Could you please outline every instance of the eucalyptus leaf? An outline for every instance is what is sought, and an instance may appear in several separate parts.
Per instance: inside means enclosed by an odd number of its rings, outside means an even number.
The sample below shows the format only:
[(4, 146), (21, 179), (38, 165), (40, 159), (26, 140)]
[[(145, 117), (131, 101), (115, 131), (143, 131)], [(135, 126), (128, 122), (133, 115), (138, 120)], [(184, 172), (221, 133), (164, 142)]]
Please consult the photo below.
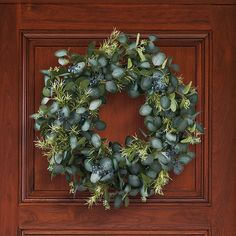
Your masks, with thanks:
[(63, 49), (59, 50), (58, 49), (55, 53), (55, 56), (60, 58), (61, 57), (67, 56), (68, 52), (67, 50)]
[(142, 161), (142, 164), (145, 165), (151, 165), (152, 164), (154, 160), (152, 155), (148, 155), (146, 159)]
[(132, 163), (130, 167), (129, 168), (129, 172), (134, 175), (136, 175), (140, 172), (141, 168), (140, 164), (138, 163)]
[(128, 183), (133, 187), (139, 187), (141, 182), (140, 181), (138, 177), (139, 176), (133, 175), (129, 175), (128, 178)]
[(47, 104), (50, 99), (51, 98), (45, 97), (44, 97), (41, 102), (42, 105), (43, 103), (43, 105)]
[(136, 42), (133, 42), (129, 44), (128, 49), (129, 50), (131, 51), (132, 50), (136, 48)]
[(70, 145), (71, 149), (75, 149), (76, 148), (78, 144), (78, 140), (77, 140), (76, 136), (71, 136), (70, 139)]
[(178, 159), (181, 164), (185, 164), (185, 165), (189, 163), (191, 160), (191, 158), (187, 155), (186, 155), (183, 154), (179, 156), (179, 159)]
[(97, 173), (92, 173), (90, 177), (90, 181), (93, 183), (97, 183), (101, 178), (101, 176)]
[(172, 142), (176, 142), (177, 138), (178, 137), (174, 134), (170, 133), (166, 133), (166, 136), (167, 140), (171, 141)]
[(80, 107), (76, 109), (76, 113), (81, 114), (85, 113), (86, 112), (86, 108), (84, 107)]
[(150, 77), (144, 77), (141, 81), (141, 87), (143, 90), (147, 90), (151, 88), (152, 86), (152, 78)]
[(158, 173), (160, 172), (162, 168), (159, 162), (155, 160), (150, 167), (150, 169), (154, 170), (157, 174)]
[(52, 113), (56, 113), (54, 112), (58, 111), (59, 108), (59, 104), (57, 102), (53, 102), (50, 108), (50, 112)]
[(44, 83), (45, 87), (49, 87), (50, 85), (50, 77), (46, 75), (44, 77)]
[(117, 86), (114, 81), (107, 81), (106, 84), (106, 90), (111, 93), (116, 93), (118, 89)]
[(51, 96), (51, 92), (49, 88), (44, 87), (43, 90), (43, 92), (42, 92), (45, 97), (50, 97)]
[(181, 121), (177, 127), (177, 128), (179, 131), (183, 131), (187, 128), (188, 124), (187, 119), (186, 121), (185, 119)]
[(160, 100), (161, 106), (165, 109), (171, 108), (170, 107), (171, 103), (170, 99), (166, 96), (162, 96)]
[(178, 83), (178, 79), (174, 76), (172, 74), (170, 78), (171, 84), (175, 87), (177, 87), (179, 82)]
[(179, 72), (180, 70), (180, 69), (179, 65), (175, 64), (171, 64), (170, 66), (174, 71)]
[(146, 126), (148, 130), (154, 132), (152, 131), (156, 131), (157, 128), (152, 122), (148, 122), (147, 121)]
[(114, 197), (114, 207), (116, 208), (120, 208), (122, 204), (122, 196), (118, 194)]
[(54, 166), (54, 167), (52, 171), (54, 174), (63, 174), (65, 170), (63, 166), (61, 165), (58, 165)]
[(90, 103), (89, 108), (89, 110), (93, 110), (91, 111), (95, 110), (101, 106), (102, 102), (102, 100), (101, 99), (98, 99), (94, 100)]
[(147, 104), (145, 104), (141, 106), (139, 110), (139, 114), (143, 116), (145, 116), (149, 115), (152, 111), (152, 107)]
[(149, 69), (151, 66), (149, 62), (142, 62), (140, 65), (141, 68)]
[(94, 52), (96, 42), (95, 44), (94, 40), (93, 42), (90, 42), (87, 49), (88, 56), (92, 56)]
[(96, 121), (95, 125), (96, 129), (100, 130), (104, 130), (106, 127), (106, 123), (103, 121), (99, 120), (97, 121)]
[(62, 162), (63, 157), (62, 153), (57, 153), (54, 157), (56, 163), (59, 164)]
[(202, 125), (198, 123), (196, 125), (197, 130), (202, 133), (204, 133), (204, 129)]
[(96, 59), (92, 58), (93, 59), (89, 58), (88, 60), (89, 64), (95, 67), (99, 64), (98, 63)]
[(59, 58), (58, 61), (59, 64), (63, 66), (67, 65), (69, 62), (69, 60), (65, 58)]
[(34, 125), (35, 130), (38, 131), (41, 129), (41, 124), (40, 123), (36, 121)]
[(152, 147), (156, 149), (161, 150), (163, 146), (162, 143), (162, 141), (160, 139), (156, 138), (151, 138), (150, 143)]
[(61, 111), (64, 117), (69, 117), (70, 113), (70, 110), (68, 106), (64, 106), (66, 107), (63, 107)]
[(98, 63), (101, 65), (99, 66), (105, 67), (107, 64), (107, 59), (106, 58), (102, 56), (103, 57), (98, 58)]
[(100, 160), (100, 164), (103, 168), (104, 170), (109, 171), (113, 169), (113, 164), (111, 159), (107, 157), (105, 157)]
[(160, 152), (157, 156), (158, 159), (160, 163), (164, 164), (168, 164), (169, 161), (168, 160), (165, 155), (164, 155), (161, 153)]
[(130, 97), (135, 98), (139, 97), (140, 94), (139, 91), (130, 89), (129, 91), (128, 89), (128, 93)]
[(148, 38), (151, 39), (149, 40), (153, 42), (157, 40), (157, 36), (155, 35), (149, 35)]
[(113, 70), (112, 75), (113, 77), (117, 79), (122, 77), (124, 74), (124, 69), (120, 68), (117, 68)]
[(101, 139), (99, 135), (97, 134), (93, 134), (91, 138), (91, 142), (92, 144), (95, 148), (99, 148), (101, 145)]
[(92, 168), (93, 170), (92, 165), (92, 164), (91, 160), (87, 159), (84, 161), (84, 166), (87, 171), (92, 172)]
[(184, 168), (183, 165), (179, 164), (175, 166), (174, 167), (174, 172), (177, 176), (178, 175), (182, 173)]
[(83, 131), (88, 131), (90, 128), (91, 122), (88, 120), (86, 120), (82, 126), (81, 129)]
[(127, 43), (128, 38), (127, 35), (126, 35), (122, 33), (121, 33), (118, 38), (118, 41), (123, 44)]
[(152, 170), (148, 170), (146, 173), (147, 176), (153, 179), (155, 179), (157, 177), (157, 173), (156, 172)]
[(193, 94), (189, 97), (190, 102), (194, 104), (196, 104), (198, 101), (198, 95), (195, 93)]
[(154, 66), (159, 66), (163, 64), (166, 58), (166, 57), (165, 53), (160, 52), (158, 53), (152, 57), (152, 62)]

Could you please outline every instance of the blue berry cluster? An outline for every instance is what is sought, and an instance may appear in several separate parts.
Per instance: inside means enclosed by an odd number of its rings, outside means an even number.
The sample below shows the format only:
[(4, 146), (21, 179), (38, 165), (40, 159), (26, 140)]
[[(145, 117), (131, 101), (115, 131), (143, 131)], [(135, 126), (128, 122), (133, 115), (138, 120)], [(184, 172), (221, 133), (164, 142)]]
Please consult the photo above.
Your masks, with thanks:
[(75, 74), (77, 74), (83, 71), (84, 67), (85, 67), (85, 63), (83, 62), (79, 62), (81, 63), (77, 63), (76, 65), (71, 66), (68, 68), (68, 72)]
[(167, 88), (167, 84), (164, 81), (164, 74), (160, 72), (155, 72), (152, 76), (152, 89), (155, 91), (165, 90)]
[(180, 160), (176, 160), (176, 159), (172, 161), (172, 166), (174, 167), (172, 167), (175, 174), (177, 175), (181, 174), (184, 168), (183, 165), (178, 161)]
[(63, 110), (59, 110), (55, 113), (57, 113), (58, 119), (61, 123), (63, 123), (67, 120), (66, 117), (65, 117), (63, 112), (61, 111)]
[(166, 155), (170, 158), (172, 158), (176, 157), (177, 154), (175, 150), (171, 150), (167, 152), (166, 151)]
[(87, 114), (82, 114), (79, 122), (80, 125), (83, 125), (88, 116)]
[(90, 84), (88, 85), (92, 86), (96, 86), (99, 82), (99, 81), (104, 80), (104, 74), (102, 73), (94, 73), (90, 78)]
[(182, 172), (184, 168), (183, 166), (176, 157), (177, 157), (177, 153), (176, 151), (172, 149), (172, 150), (165, 152), (166, 157), (170, 159), (169, 168), (173, 169), (174, 173), (178, 175)]
[(91, 181), (95, 183), (96, 182), (100, 180), (100, 181), (104, 181), (108, 180), (112, 178), (114, 174), (114, 171), (111, 169), (109, 170), (104, 167), (105, 166), (99, 165), (94, 165), (93, 164), (92, 169)]
[(109, 170), (108, 170), (103, 167), (105, 166), (99, 165), (93, 165), (92, 168), (92, 173), (97, 174), (101, 175), (99, 176), (104, 176), (113, 171)]

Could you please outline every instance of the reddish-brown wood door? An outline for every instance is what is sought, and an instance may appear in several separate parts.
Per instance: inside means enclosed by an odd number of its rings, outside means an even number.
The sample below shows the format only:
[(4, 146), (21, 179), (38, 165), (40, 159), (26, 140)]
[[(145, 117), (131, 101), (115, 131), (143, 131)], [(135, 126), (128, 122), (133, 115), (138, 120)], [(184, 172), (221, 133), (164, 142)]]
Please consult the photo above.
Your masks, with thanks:
[[(235, 122), (235, 97), (234, 90), (236, 69), (235, 65), (236, 45), (235, 41), (236, 31), (236, 6), (233, 0), (192, 1), (178, 0), (174, 2), (157, 0), (137, 1), (114, 0), (110, 1), (102, 0), (75, 1), (34, 0), (30, 1), (0, 1), (0, 66), (1, 70), (0, 89), (1, 144), (0, 159), (1, 174), (0, 183), (0, 236), (23, 235), (27, 236), (44, 235), (156, 235), (232, 236), (236, 235), (236, 201)], [(53, 55), (54, 51), (60, 48), (70, 48), (81, 53), (85, 53), (88, 42), (93, 40), (101, 41), (112, 31), (113, 26), (127, 33), (140, 33), (144, 36), (155, 33), (159, 36), (158, 45), (180, 65), (182, 75), (186, 81), (192, 80), (199, 90), (200, 98), (198, 109), (202, 111), (199, 119), (206, 129), (202, 143), (196, 149), (196, 159), (186, 167), (184, 173), (179, 176), (172, 176), (173, 180), (165, 189), (165, 196), (152, 198), (146, 203), (142, 203), (139, 198), (132, 200), (130, 207), (117, 210), (104, 211), (103, 206), (95, 206), (91, 211), (83, 204), (87, 194), (74, 198), (69, 194), (67, 186), (63, 177), (56, 177), (52, 182), (47, 171), (47, 163), (38, 150), (34, 148), (33, 141), (36, 135), (33, 129), (33, 121), (28, 116), (36, 111), (40, 102), (42, 79), (39, 71), (57, 63)], [(107, 131), (102, 134), (112, 140), (122, 141), (127, 134), (134, 134), (143, 123), (137, 111), (142, 99), (132, 100), (123, 94), (111, 96), (108, 103), (102, 110), (102, 116), (108, 124)]]

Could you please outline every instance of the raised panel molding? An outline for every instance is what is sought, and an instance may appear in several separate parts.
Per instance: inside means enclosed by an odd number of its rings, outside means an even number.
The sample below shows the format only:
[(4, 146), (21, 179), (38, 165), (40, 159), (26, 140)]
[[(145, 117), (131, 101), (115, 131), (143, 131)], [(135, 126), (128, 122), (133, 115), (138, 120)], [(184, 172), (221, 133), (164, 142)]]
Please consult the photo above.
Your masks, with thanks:
[[(71, 198), (67, 190), (48, 190), (35, 188), (35, 150), (33, 144), (34, 137), (33, 122), (29, 117), (34, 111), (35, 91), (34, 69), (35, 71), (35, 53), (37, 48), (42, 47), (77, 47), (79, 42), (81, 47), (86, 47), (89, 40), (100, 40), (105, 38), (109, 34), (106, 32), (83, 32), (67, 31), (63, 32), (45, 31), (21, 31), (20, 65), (21, 81), (21, 125), (22, 129), (20, 134), (21, 138), (20, 175), (20, 203), (42, 203), (46, 202), (84, 204), (84, 198), (88, 196), (85, 193), (78, 198)], [(150, 204), (173, 204), (184, 203), (209, 205), (211, 201), (211, 161), (210, 128), (211, 112), (209, 102), (211, 99), (211, 93), (210, 89), (211, 83), (211, 67), (212, 63), (211, 52), (211, 32), (199, 31), (177, 31), (159, 32), (154, 30), (149, 32), (140, 31), (144, 36), (153, 33), (158, 34), (159, 38), (159, 45), (167, 47), (193, 47), (195, 51), (195, 81), (200, 92), (200, 97), (199, 108), (202, 112), (199, 119), (204, 125), (206, 132), (203, 138), (202, 144), (196, 148), (195, 173), (194, 179), (195, 179), (194, 189), (180, 189), (179, 191), (167, 192), (164, 197), (156, 198), (152, 198), (147, 202)], [(25, 230), (21, 235), (38, 235), (35, 230), (28, 234)], [(194, 234), (186, 232), (186, 235), (208, 235), (206, 234)], [(157, 233), (153, 235), (168, 235), (168, 233), (161, 234)], [(138, 198), (134, 202), (141, 202)], [(74, 235), (82, 235), (79, 233), (74, 233)], [(46, 231), (41, 235), (47, 235)], [(179, 234), (169, 234), (173, 236)]]
[(210, 235), (208, 230), (183, 230), (177, 229), (175, 230), (156, 230), (148, 231), (150, 230), (141, 231), (143, 230), (135, 231), (126, 230), (112, 231), (103, 231), (98, 230), (94, 231), (76, 230), (71, 231), (69, 230), (62, 231), (50, 230), (24, 230), (20, 231), (20, 235), (23, 236), (39, 236), (48, 235), (55, 236), (53, 235), (66, 236), (74, 236), (79, 235), (83, 236), (96, 235), (102, 236), (100, 235), (120, 235), (124, 236), (135, 235), (140, 236), (144, 235), (165, 236), (184, 236), (182, 235), (191, 236), (208, 236)]

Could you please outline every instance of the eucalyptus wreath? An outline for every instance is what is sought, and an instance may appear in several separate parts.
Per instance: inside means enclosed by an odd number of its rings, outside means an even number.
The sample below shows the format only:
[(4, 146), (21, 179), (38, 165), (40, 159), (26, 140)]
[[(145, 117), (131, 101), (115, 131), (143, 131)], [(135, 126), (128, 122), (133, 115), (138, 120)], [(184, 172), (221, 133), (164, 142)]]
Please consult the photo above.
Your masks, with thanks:
[[(139, 195), (142, 201), (155, 194), (163, 195), (163, 188), (170, 180), (169, 171), (179, 175), (183, 170), (185, 165), (193, 159), (195, 154), (189, 150), (189, 144), (196, 144), (200, 142), (200, 134), (204, 131), (202, 127), (195, 119), (199, 113), (195, 110), (198, 99), (198, 94), (192, 83), (184, 84), (182, 76), (178, 76), (178, 66), (172, 63), (172, 59), (167, 57), (155, 44), (157, 37), (152, 35), (145, 39), (140, 39), (140, 34), (130, 35), (114, 30), (108, 38), (97, 48), (95, 42), (89, 43), (86, 55), (80, 55), (64, 49), (55, 52), (59, 65), (47, 70), (42, 70), (44, 77), (44, 87), (42, 91), (42, 100), (38, 112), (32, 115), (35, 120), (35, 130), (40, 131), (40, 135), (36, 141), (36, 147), (42, 149), (48, 160), (48, 169), (53, 176), (61, 174), (65, 176), (70, 188), (70, 192), (75, 194), (79, 191), (90, 191), (90, 196), (87, 201), (89, 207), (101, 201), (106, 209), (110, 209), (110, 201), (114, 202), (114, 207), (118, 208), (123, 204), (128, 207), (130, 197)], [(143, 117), (146, 129), (141, 131), (139, 136), (127, 136), (123, 146), (117, 142), (112, 142), (100, 136), (98, 131), (106, 129), (106, 123), (100, 119), (99, 108), (105, 104), (109, 93), (115, 94), (119, 92), (126, 92), (134, 99), (140, 96), (145, 96), (145, 103), (140, 106), (139, 113)]]

